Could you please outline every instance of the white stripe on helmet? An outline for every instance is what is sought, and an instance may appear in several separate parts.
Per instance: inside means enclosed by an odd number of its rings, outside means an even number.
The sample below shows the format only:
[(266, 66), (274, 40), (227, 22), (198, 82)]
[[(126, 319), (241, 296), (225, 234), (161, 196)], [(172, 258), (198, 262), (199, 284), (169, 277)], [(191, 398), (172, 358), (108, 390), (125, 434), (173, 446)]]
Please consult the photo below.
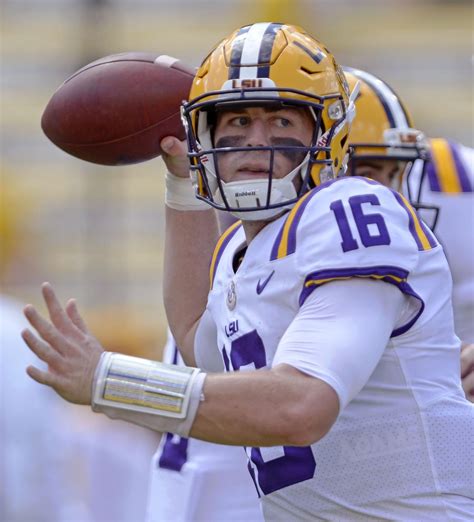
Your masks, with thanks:
[(252, 26), (246, 34), (240, 62), (241, 65), (239, 73), (239, 78), (243, 78), (248, 79), (253, 78), (257, 78), (258, 69), (257, 67), (259, 54), (262, 43), (263, 37), (267, 29), (272, 24), (268, 23), (257, 23), (252, 25)]

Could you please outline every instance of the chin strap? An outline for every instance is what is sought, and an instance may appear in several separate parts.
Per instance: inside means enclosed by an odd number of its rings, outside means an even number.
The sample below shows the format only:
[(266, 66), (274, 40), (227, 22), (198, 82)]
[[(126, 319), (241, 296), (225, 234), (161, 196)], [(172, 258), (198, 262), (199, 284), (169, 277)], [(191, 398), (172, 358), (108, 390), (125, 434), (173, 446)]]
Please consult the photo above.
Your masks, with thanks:
[[(231, 214), (235, 217), (250, 221), (262, 220), (263, 221), (271, 219), (286, 209), (290, 209), (295, 203), (275, 208), (265, 209), (266, 208), (258, 209), (258, 207), (262, 207), (267, 204), (269, 181), (267, 178), (260, 179), (230, 182), (226, 183), (222, 182), (223, 191), (228, 204), (231, 208), (256, 208), (252, 211), (232, 211)], [(297, 192), (293, 182), (294, 178), (301, 173), (308, 163), (309, 159), (309, 152), (301, 163), (291, 171), (284, 177), (279, 179), (272, 179), (269, 201), (271, 205), (277, 204), (282, 202), (296, 200), (297, 196)], [(223, 198), (220, 190), (217, 190), (214, 196), (215, 200), (220, 204), (224, 204)]]

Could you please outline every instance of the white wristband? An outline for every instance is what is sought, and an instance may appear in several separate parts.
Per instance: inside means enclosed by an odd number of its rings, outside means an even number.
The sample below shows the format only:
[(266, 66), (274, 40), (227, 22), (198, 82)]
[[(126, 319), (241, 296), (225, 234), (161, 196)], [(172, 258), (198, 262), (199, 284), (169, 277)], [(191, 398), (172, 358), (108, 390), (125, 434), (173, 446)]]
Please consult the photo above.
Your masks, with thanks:
[(200, 401), (203, 400), (202, 391), (206, 374), (196, 368), (182, 367), (110, 352), (103, 352), (93, 381), (92, 409), (97, 412), (101, 412), (114, 419), (120, 419), (150, 428), (156, 431), (176, 433), (181, 436), (188, 436), (195, 418)]
[(196, 198), (195, 191), (190, 178), (185, 178), (179, 177), (167, 172), (165, 176), (165, 202), (167, 206), (176, 210), (186, 211), (209, 210), (210, 206), (206, 203)]

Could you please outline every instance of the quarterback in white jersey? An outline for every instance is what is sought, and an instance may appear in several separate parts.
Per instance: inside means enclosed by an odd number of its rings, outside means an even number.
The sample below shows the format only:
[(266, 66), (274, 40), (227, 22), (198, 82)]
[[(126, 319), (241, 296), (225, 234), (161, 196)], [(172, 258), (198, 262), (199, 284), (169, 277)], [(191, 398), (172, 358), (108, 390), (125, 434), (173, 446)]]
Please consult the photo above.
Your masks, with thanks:
[[(258, 23), (238, 29), (214, 48), (197, 71), (188, 103), (183, 106), (193, 186), (187, 177), (187, 165), (180, 140), (168, 136), (161, 143), (168, 168), (166, 201), (165, 302), (170, 328), (190, 369), (106, 352), (88, 331), (72, 301), (63, 309), (49, 284), (42, 287), (51, 322), (42, 317), (32, 305), (24, 313), (37, 332), (24, 331), (25, 343), (50, 366), (46, 372), (30, 366), (27, 373), (73, 402), (91, 404), (95, 411), (164, 431), (217, 443), (245, 446), (266, 520), (471, 520), (474, 516), (474, 406), (464, 398), (459, 373), (459, 339), (455, 336), (450, 293), (451, 277), (442, 247), (403, 196), (368, 178), (338, 177), (344, 171), (357, 88), (350, 92), (342, 71), (328, 49), (299, 28), (279, 23)], [(218, 228), (215, 212), (203, 206), (209, 205), (242, 218), (216, 241)], [(193, 365), (214, 369), (217, 356), (229, 373), (206, 373)], [(205, 275), (210, 261), (211, 289)]]
[[(341, 413), (329, 433), (312, 447), (248, 448), (254, 478), (262, 496), (265, 516), (271, 519), (309, 519), (314, 512), (324, 520), (361, 520), (390, 518), (396, 515), (401, 520), (415, 520), (417, 511), (424, 520), (441, 520), (439, 512), (452, 517), (450, 501), (465, 495), (464, 508), (473, 513), (472, 486), (468, 483), (474, 463), (472, 450), (460, 455), (459, 433), (472, 433), (472, 411), (463, 399), (458, 376), (458, 341), (452, 332), (449, 292), (438, 292), (440, 283), (449, 289), (450, 277), (442, 249), (402, 196), (366, 179), (346, 178), (327, 183), (309, 193), (291, 212), (268, 225), (251, 243), (239, 269), (234, 273), (233, 260), (246, 241), (242, 228), (237, 223), (223, 238), (213, 257), (213, 287), (209, 297), (208, 310), (216, 324), (218, 342), (228, 371), (270, 367), (285, 363), (331, 384), (341, 400)], [(295, 337), (290, 325), (313, 292), (331, 281), (341, 281), (352, 277), (377, 279), (399, 288), (406, 296), (386, 348), (378, 353), (359, 351), (373, 371), (363, 371), (358, 360), (347, 356), (345, 369), (337, 368), (336, 354), (328, 349), (337, 333), (321, 331), (324, 341), (318, 350), (312, 336), (304, 343), (304, 330)], [(334, 320), (334, 310), (322, 299), (317, 306), (329, 321)], [(348, 306), (357, 295), (345, 293), (341, 283), (339, 307)], [(352, 374), (354, 389), (346, 388), (341, 370)], [(373, 311), (373, 321), (382, 320), (377, 311)], [(436, 491), (444, 491), (445, 495), (436, 499)], [(371, 324), (361, 324), (359, 328), (368, 329)]]
[[(213, 444), (196, 439), (165, 433), (151, 464), (146, 522), (160, 522), (164, 521), (183, 522), (198, 520), (209, 522), (234, 521), (259, 522), (263, 520), (256, 490), (248, 471), (246, 454), (242, 447)], [(184, 364), (171, 334), (169, 333), (162, 360), (167, 363), (180, 365)]]
[[(364, 71), (346, 67), (346, 75), (351, 86), (360, 83), (360, 93), (356, 103), (357, 115), (351, 129), (349, 140), (352, 150), (351, 170), (353, 174), (367, 176), (403, 192), (418, 210), (420, 215), (434, 230), (444, 249), (449, 263), (453, 279), (453, 302), (455, 329), (464, 344), (462, 355), (462, 373), (464, 389), (468, 398), (474, 402), (474, 316), (474, 150), (457, 143), (443, 139), (426, 139), (420, 131), (415, 130), (409, 113), (397, 94), (382, 80)], [(460, 234), (459, 223), (464, 225)]]

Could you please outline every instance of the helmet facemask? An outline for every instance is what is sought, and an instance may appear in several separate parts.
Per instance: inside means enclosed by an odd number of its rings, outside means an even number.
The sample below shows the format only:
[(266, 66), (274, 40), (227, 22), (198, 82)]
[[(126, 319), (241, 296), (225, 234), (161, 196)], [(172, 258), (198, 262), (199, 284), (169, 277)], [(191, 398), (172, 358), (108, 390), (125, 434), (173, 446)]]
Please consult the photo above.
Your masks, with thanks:
[(397, 170), (394, 174), (390, 185), (392, 189), (400, 191), (404, 182), (408, 177), (413, 167), (415, 161), (426, 161), (428, 154), (428, 143), (423, 133), (415, 129), (406, 128), (402, 129), (394, 128), (384, 130), (383, 143), (352, 143), (349, 147), (350, 152), (349, 175), (365, 175), (360, 173), (360, 166), (375, 161), (385, 161), (396, 162)]
[[(335, 171), (333, 167), (330, 148), (332, 137), (347, 119), (344, 104), (339, 101), (337, 96), (320, 97), (302, 92), (272, 88), (265, 89), (229, 90), (209, 93), (197, 98), (184, 106), (183, 117), (187, 131), (191, 173), (197, 197), (206, 201), (215, 208), (231, 212), (234, 216), (247, 220), (266, 220), (271, 219), (292, 206), (315, 184), (312, 174), (316, 169), (320, 174), (320, 182), (335, 178)], [(224, 146), (214, 143), (214, 134), (217, 111), (237, 106), (245, 107), (254, 106), (262, 107), (269, 106), (307, 109), (313, 120), (313, 131), (310, 144), (306, 145), (296, 140), (278, 138), (280, 142), (262, 146), (244, 146), (240, 143)], [(246, 152), (250, 158), (257, 159), (259, 164), (267, 164), (268, 177), (226, 182), (218, 165), (223, 155), (234, 154), (237, 161)], [(275, 160), (279, 154), (294, 159), (292, 170), (282, 177), (275, 177), (274, 172)], [(336, 104), (341, 108), (332, 127), (326, 131), (321, 114), (330, 107)], [(302, 95), (306, 99), (288, 98), (292, 94)]]

